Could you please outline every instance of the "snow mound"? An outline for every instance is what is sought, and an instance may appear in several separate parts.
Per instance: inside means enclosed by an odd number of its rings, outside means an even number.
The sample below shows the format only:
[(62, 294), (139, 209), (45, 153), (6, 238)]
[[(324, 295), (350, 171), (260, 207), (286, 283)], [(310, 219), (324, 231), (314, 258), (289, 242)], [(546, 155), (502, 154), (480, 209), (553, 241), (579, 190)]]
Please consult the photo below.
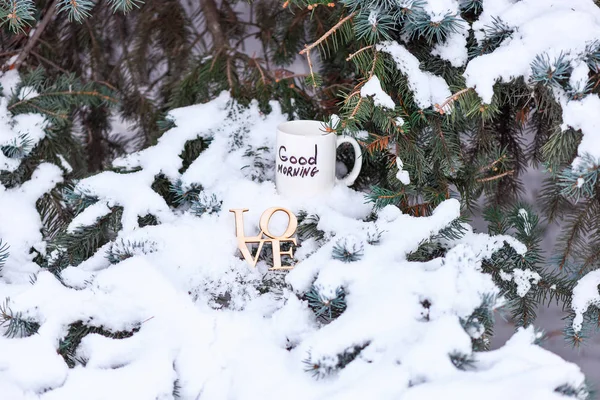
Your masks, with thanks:
[[(244, 110), (224, 95), (209, 103), (171, 111), (174, 127), (165, 133), (157, 145), (114, 162), (128, 173), (104, 172), (81, 181), (76, 188), (98, 197), (98, 207), (89, 207), (75, 219), (77, 227), (92, 223), (112, 205), (123, 207), (123, 227), (118, 238), (78, 266), (65, 268), (58, 279), (48, 271), (37, 272), (35, 282), (8, 285), (0, 277), (0, 294), (11, 292), (10, 309), (41, 325), (36, 334), (28, 337), (0, 338), (0, 389), (15, 399), (72, 400), (117, 399), (179, 399), (362, 399), (495, 398), (561, 399), (555, 389), (563, 385), (580, 386), (584, 378), (578, 367), (533, 344), (533, 329), (519, 331), (502, 349), (483, 353), (472, 352), (472, 341), (482, 334), (477, 329), (468, 333), (463, 324), (486, 299), (499, 294), (490, 276), (480, 271), (483, 260), (508, 243), (521, 253), (527, 249), (510, 237), (475, 234), (471, 230), (442, 257), (425, 263), (407, 261), (407, 254), (460, 216), (459, 202), (452, 199), (440, 204), (431, 217), (410, 217), (390, 205), (374, 217), (362, 194), (340, 185), (329, 194), (309, 200), (279, 197), (274, 187), (272, 163), (276, 126), (287, 119), (275, 102), (269, 115), (260, 114), (256, 103)], [(272, 272), (262, 260), (254, 270), (239, 256), (231, 208), (249, 208), (244, 215), (246, 234), (255, 234), (262, 211), (275, 206), (319, 216), (317, 228), (325, 233), (321, 241), (306, 240), (298, 250), (296, 267), (288, 273)], [(151, 187), (154, 177), (161, 173), (185, 187), (201, 187), (203, 193), (222, 202), (220, 211), (198, 215), (183, 206), (173, 210)], [(301, 295), (313, 286), (321, 287), (321, 293), (334, 295), (340, 287), (345, 290), (347, 309), (329, 324), (320, 323)], [(92, 332), (81, 340), (71, 369), (57, 353), (70, 326), (78, 322), (112, 332), (128, 332), (119, 339)], [(211, 141), (209, 146), (182, 174), (180, 154), (186, 142), (200, 137)], [(364, 253), (357, 261), (346, 263), (331, 257), (340, 240), (361, 245)], [(358, 351), (346, 367), (318, 381), (311, 374), (314, 365), (334, 367), (347, 351)], [(109, 263), (106, 253), (127, 243), (146, 243), (129, 257)], [(472, 357), (473, 368), (458, 368), (452, 360), (453, 353)], [(136, 218), (151, 213), (161, 223), (140, 227)], [(286, 218), (273, 218), (270, 228), (277, 233), (287, 226)], [(27, 195), (30, 199), (47, 189), (43, 185)], [(8, 197), (0, 191), (0, 203)]]

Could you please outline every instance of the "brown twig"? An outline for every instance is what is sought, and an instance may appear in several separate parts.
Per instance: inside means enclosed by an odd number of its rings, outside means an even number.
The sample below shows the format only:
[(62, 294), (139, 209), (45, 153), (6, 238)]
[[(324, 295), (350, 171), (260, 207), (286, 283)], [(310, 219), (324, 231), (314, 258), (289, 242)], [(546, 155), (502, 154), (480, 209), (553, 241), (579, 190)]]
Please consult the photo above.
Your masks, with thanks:
[(305, 48), (298, 53), (303, 54), (308, 53), (315, 47), (322, 43), (325, 39), (331, 35), (342, 25), (353, 17), (357, 12), (353, 12), (342, 19), (317, 40), (313, 43), (309, 45), (305, 45)]
[(42, 56), (36, 52), (32, 50), (31, 49), (31, 54), (35, 57), (42, 61), (59, 70), (64, 73), (68, 74), (70, 72), (61, 67), (57, 64), (46, 58)]
[(29, 99), (25, 99), (15, 103), (8, 107), (8, 110), (11, 110), (20, 105), (32, 102), (34, 100), (41, 97), (63, 95), (83, 95), (96, 96), (113, 103), (117, 103), (118, 101), (110, 96), (104, 95), (96, 91), (64, 91), (60, 92), (55, 92), (43, 93)]
[(223, 33), (220, 21), (219, 15), (219, 11), (214, 0), (201, 0), (201, 9), (204, 14), (206, 25), (212, 36), (213, 40), (213, 44), (216, 49), (221, 49), (228, 43)]
[(9, 66), (9, 69), (18, 69), (25, 60), (52, 19), (56, 11), (56, 7), (58, 0), (54, 0), (49, 7), (44, 16), (40, 22), (37, 26), (33, 34), (29, 39), (18, 56), (14, 63)]
[(499, 158), (495, 160), (491, 163), (487, 165), (480, 168), (479, 171), (481, 173), (492, 168), (498, 163), (506, 159), (506, 155), (504, 155)]
[(490, 177), (477, 179), (477, 182), (483, 183), (499, 179), (508, 175), (512, 175), (514, 172), (514, 170), (510, 170), (503, 173)]
[(372, 67), (369, 73), (369, 75), (367, 81), (371, 79), (373, 76), (375, 71), (378, 55), (379, 53), (376, 52), (374, 56), (373, 63)]
[(119, 90), (113, 85), (106, 81), (96, 81), (96, 83), (103, 85), (109, 88), (114, 91), (115, 91)]
[(305, 74), (289, 74), (291, 75), (286, 75), (278, 77), (275, 79), (277, 83), (278, 82), (282, 80), (288, 79), (299, 78), (305, 78), (309, 75)]
[(261, 76), (262, 81), (266, 86), (266, 80), (265, 75), (258, 61), (253, 57), (249, 58), (253, 61)]
[(357, 103), (350, 116), (349, 119), (353, 119), (357, 113), (360, 107), (360, 105), (363, 99), (363, 97), (360, 97), (358, 102)]
[(230, 89), (233, 89), (233, 80), (231, 74), (231, 67), (230, 58), (227, 58), (226, 67), (227, 76), (228, 82)]
[(346, 59), (346, 61), (349, 61), (357, 55), (363, 52), (364, 51), (374, 47), (373, 45), (369, 45), (364, 47), (349, 55)]
[(56, 113), (55, 112), (45, 109), (34, 104), (30, 104), (30, 106), (36, 109), (42, 113), (45, 113), (53, 116), (57, 118), (63, 119), (67, 119), (69, 115)]
[(361, 141), (360, 143), (364, 146), (366, 151), (370, 154), (372, 154), (376, 151), (381, 151), (385, 150), (388, 146), (392, 138), (391, 135), (378, 135), (374, 133), (369, 134), (376, 139), (369, 143)]
[(312, 78), (313, 87), (316, 88), (317, 86), (312, 63), (310, 56), (310, 52), (309, 52), (305, 55), (307, 56), (307, 60), (309, 67), (310, 75)]
[(451, 96), (446, 99), (441, 105), (436, 104), (434, 105), (439, 114), (443, 114), (445, 113), (444, 108), (449, 104), (454, 102), (459, 99), (461, 95), (467, 92), (473, 88), (465, 88), (455, 93)]

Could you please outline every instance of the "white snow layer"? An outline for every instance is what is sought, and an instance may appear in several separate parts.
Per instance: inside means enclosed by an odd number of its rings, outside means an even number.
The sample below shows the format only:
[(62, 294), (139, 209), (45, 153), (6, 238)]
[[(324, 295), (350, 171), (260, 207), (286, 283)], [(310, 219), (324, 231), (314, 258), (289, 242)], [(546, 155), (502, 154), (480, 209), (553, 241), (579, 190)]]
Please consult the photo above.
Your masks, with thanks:
[[(32, 261), (35, 256), (30, 250), (32, 248), (45, 255), (45, 243), (42, 236), (42, 222), (36, 208), (36, 203), (39, 198), (54, 188), (56, 184), (62, 182), (62, 174), (60, 168), (50, 163), (42, 163), (34, 172), (31, 179), (17, 188), (7, 189), (0, 183), (0, 238), (4, 243), (9, 245), (10, 256), (1, 270), (1, 277), (8, 282), (28, 282), (30, 275), (39, 271), (39, 266)], [(2, 291), (3, 287), (0, 278), (0, 299), (4, 297)]]
[(379, 106), (391, 109), (393, 110), (395, 108), (395, 104), (392, 98), (386, 93), (382, 90), (381, 84), (377, 76), (373, 75), (362, 87), (360, 93), (362, 97), (372, 96), (375, 106)]
[(572, 308), (575, 313), (575, 317), (572, 324), (575, 332), (579, 332), (581, 330), (584, 317), (583, 314), (587, 311), (589, 306), (593, 306), (600, 307), (600, 294), (597, 286), (600, 285), (600, 270), (596, 270), (591, 272), (590, 272), (580, 279), (573, 290), (572, 304)]
[[(17, 70), (11, 70), (4, 73), (0, 73), (0, 92), (3, 94), (0, 97), (0, 146), (20, 144), (22, 138), (27, 137), (29, 149), (33, 149), (45, 135), (44, 129), (48, 125), (45, 117), (40, 114), (20, 114), (13, 117), (8, 109), (8, 102), (20, 81)], [(0, 150), (0, 170), (5, 170), (11, 172), (17, 169), (21, 163), (21, 159), (8, 157)], [(36, 96), (35, 92), (30, 88), (21, 88), (20, 95), (21, 100)]]
[[(591, 0), (524, 0), (516, 2), (504, 0), (484, 0), (482, 16), (472, 25), (477, 37), (481, 38), (486, 27), (491, 25), (494, 17), (499, 18), (507, 25), (515, 30), (511, 38), (506, 40), (493, 52), (476, 57), (469, 62), (464, 73), (467, 86), (475, 89), (485, 103), (492, 102), (494, 84), (499, 81), (507, 82), (520, 76), (528, 80), (531, 74), (531, 64), (537, 55), (547, 54), (552, 62), (562, 54), (571, 62), (573, 73), (570, 81), (574, 88), (582, 89), (586, 85), (588, 68), (582, 60), (585, 48), (600, 37), (600, 8)], [(589, 153), (596, 159), (600, 159), (600, 99), (597, 94), (589, 95), (582, 100), (571, 100), (557, 88), (555, 94), (563, 109), (563, 128), (581, 129), (583, 138), (578, 150), (579, 157), (574, 160), (573, 167), (583, 169), (581, 157), (584, 153)]]
[[(175, 385), (180, 399), (290, 399), (315, 400), (460, 398), (464, 400), (497, 399), (563, 399), (554, 389), (566, 383), (578, 387), (584, 378), (578, 367), (535, 345), (533, 329), (521, 330), (499, 350), (473, 354), (475, 370), (458, 370), (448, 356), (455, 352), (471, 354), (471, 336), (462, 328), (460, 320), (469, 316), (486, 295), (499, 294), (490, 276), (481, 272), (481, 263), (507, 242), (522, 254), (527, 248), (512, 238), (468, 232), (445, 256), (426, 263), (408, 262), (405, 255), (460, 215), (458, 200), (443, 201), (430, 217), (410, 217), (392, 205), (381, 210), (376, 221), (365, 222), (371, 211), (362, 194), (338, 185), (330, 194), (309, 200), (280, 197), (275, 190), (272, 165), (276, 126), (287, 119), (276, 102), (270, 115), (262, 115), (254, 103), (249, 111), (239, 111), (225, 93), (212, 102), (171, 111), (176, 126), (164, 134), (157, 145), (119, 160), (114, 165), (142, 169), (128, 174), (104, 172), (79, 182), (79, 187), (99, 197), (101, 204), (122, 205), (124, 229), (114, 243), (148, 242), (148, 249), (111, 266), (105, 258), (109, 243), (86, 262), (62, 271), (63, 284), (49, 272), (31, 268), (31, 258), (8, 260), (11, 272), (23, 271), (24, 276), (10, 285), (6, 276), (0, 277), (0, 295), (10, 296), (10, 309), (41, 323), (37, 335), (10, 339), (0, 335), (0, 394), (10, 400), (141, 400), (172, 399)], [(256, 290), (261, 281), (275, 276), (262, 261), (255, 270), (239, 257), (231, 208), (249, 208), (244, 215), (246, 234), (255, 234), (262, 212), (273, 205), (320, 215), (318, 226), (327, 236), (321, 248), (312, 239), (301, 244), (296, 267), (284, 277), (289, 287), (278, 294)], [(0, 217), (0, 235), (14, 246), (33, 246), (41, 240), (39, 219), (33, 217), (35, 199), (57, 182), (60, 168), (47, 165), (18, 192), (0, 191)], [(221, 212), (200, 217), (181, 210), (171, 210), (150, 187), (154, 176), (160, 172), (187, 185), (201, 184), (206, 195), (215, 195), (223, 202)], [(56, 350), (70, 323), (81, 321), (115, 331), (141, 328), (129, 338), (113, 339), (90, 333), (78, 347), (77, 358), (86, 361), (70, 369)], [(322, 293), (334, 293), (339, 286), (346, 288), (347, 310), (328, 325), (320, 326), (305, 302), (296, 297), (313, 284), (322, 288)], [(338, 353), (357, 345), (367, 345), (357, 358), (335, 375), (317, 381), (307, 369), (306, 360), (336, 363)], [(212, 138), (209, 146), (182, 175), (179, 156), (187, 139)], [(363, 258), (347, 264), (331, 258), (333, 245), (341, 239), (364, 244)], [(160, 217), (161, 225), (138, 227), (136, 217), (150, 213)], [(78, 217), (78, 225), (91, 222), (103, 211), (90, 207)], [(247, 149), (260, 150), (267, 168), (262, 172)], [(286, 227), (286, 218), (273, 218), (271, 230), (278, 231)], [(374, 232), (382, 233), (379, 245), (368, 245), (366, 240)], [(214, 302), (219, 294), (230, 299), (227, 307)], [(37, 273), (35, 283), (29, 284), (26, 273)], [(425, 299), (430, 303), (428, 310), (421, 305)]]
[[(573, 66), (569, 82), (575, 93), (582, 93), (588, 82), (589, 69), (583, 59), (586, 47), (600, 39), (600, 8), (591, 0), (483, 0), (483, 12), (471, 27), (461, 18), (457, 0), (428, 0), (419, 3), (434, 21), (440, 21), (446, 16), (455, 16), (457, 24), (455, 32), (451, 32), (445, 41), (434, 46), (432, 53), (458, 67), (466, 65), (464, 75), (467, 87), (474, 88), (484, 103), (491, 103), (494, 93), (494, 85), (498, 82), (508, 82), (522, 76), (527, 82), (531, 75), (531, 64), (537, 56), (546, 55), (552, 63), (561, 55)], [(563, 130), (570, 128), (583, 131), (583, 138), (578, 148), (578, 155), (573, 162), (574, 169), (583, 170), (591, 166), (583, 164), (582, 156), (587, 153), (600, 162), (600, 97), (596, 94), (590, 94), (581, 99), (571, 99), (561, 88), (554, 88), (553, 92), (563, 111)], [(399, 42), (385, 41), (377, 45), (377, 50), (389, 53), (397, 64), (399, 70), (405, 74), (418, 106), (424, 108), (443, 103), (451, 95), (449, 87), (443, 78), (421, 70), (417, 59)], [(479, 42), (485, 38), (484, 32), (492, 27), (496, 18), (513, 30), (512, 36), (506, 39), (492, 52), (477, 56), (468, 61), (467, 42), (469, 31), (473, 31), (475, 37)], [(400, 2), (399, 7), (414, 4), (410, 2)]]
[(396, 178), (400, 181), (405, 185), (409, 185), (410, 183), (410, 176), (409, 172), (403, 169), (404, 164), (403, 164), (402, 160), (398, 157), (396, 159), (396, 163), (398, 170), (397, 175), (396, 173)]
[(448, 86), (443, 78), (434, 75), (428, 72), (423, 72), (419, 67), (419, 60), (413, 55), (402, 45), (396, 42), (387, 41), (381, 43), (376, 46), (377, 50), (390, 54), (396, 63), (399, 70), (407, 76), (408, 84), (414, 94), (415, 101), (419, 107), (426, 108), (436, 104), (441, 104), (452, 95)]

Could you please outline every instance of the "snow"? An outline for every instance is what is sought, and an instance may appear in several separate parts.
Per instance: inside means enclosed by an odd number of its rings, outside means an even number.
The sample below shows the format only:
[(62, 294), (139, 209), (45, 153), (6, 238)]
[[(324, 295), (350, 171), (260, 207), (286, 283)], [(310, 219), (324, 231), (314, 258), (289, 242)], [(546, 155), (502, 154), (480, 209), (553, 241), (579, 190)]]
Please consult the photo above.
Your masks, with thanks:
[(574, 62), (575, 66), (574, 66), (569, 79), (569, 84), (573, 91), (577, 93), (583, 93), (585, 90), (588, 83), (588, 77), (589, 69), (586, 63), (581, 60)]
[(580, 279), (573, 290), (572, 304), (571, 307), (575, 313), (575, 317), (572, 324), (575, 332), (579, 332), (581, 330), (584, 317), (582, 316), (587, 310), (589, 306), (600, 307), (600, 294), (598, 290), (598, 286), (600, 283), (600, 270), (596, 270), (591, 272), (590, 272)]
[(370, 13), (368, 19), (369, 23), (373, 26), (376, 26), (378, 23), (378, 17), (379, 13), (377, 10), (373, 9)]
[(592, 156), (596, 160), (600, 159), (600, 135), (597, 133), (600, 132), (600, 113), (596, 110), (600, 110), (600, 98), (596, 95), (589, 95), (578, 101), (569, 101), (563, 98), (561, 104), (563, 111), (563, 130), (569, 126), (576, 130), (581, 129), (583, 136), (578, 148), (578, 153), (579, 157), (576, 157), (572, 164), (575, 170), (585, 170), (587, 166), (583, 161), (581, 156), (586, 153)]
[(528, 269), (525, 270), (517, 268), (510, 273), (504, 271), (500, 271), (501, 278), (505, 281), (509, 281), (514, 280), (516, 287), (516, 291), (519, 296), (522, 297), (526, 296), (529, 291), (532, 287), (532, 285), (536, 285), (541, 280), (541, 276), (537, 273)]
[[(415, 400), (439, 398), (443, 393), (447, 394), (452, 393), (452, 398), (461, 399), (479, 399), (504, 400), (509, 398), (545, 400), (565, 400), (564, 396), (554, 392), (547, 392), (529, 383), (543, 379), (552, 385), (563, 380), (565, 376), (569, 376), (572, 382), (581, 382), (576, 368), (572, 364), (567, 370), (561, 367), (562, 361), (559, 357), (536, 346), (530, 344), (536, 339), (533, 327), (525, 329), (521, 328), (502, 348), (494, 351), (480, 353), (477, 362), (483, 372), (476, 374), (468, 374), (429, 385), (419, 385), (407, 393), (403, 400)], [(492, 390), (490, 386), (491, 381), (497, 382)], [(513, 392), (510, 388), (518, 388), (518, 392)], [(522, 361), (515, 363), (515, 358)]]
[(445, 42), (436, 44), (431, 53), (438, 56), (444, 60), (449, 61), (453, 67), (461, 67), (465, 65), (468, 59), (467, 40), (467, 31), (463, 29), (460, 31), (451, 33)]
[[(573, 67), (569, 82), (574, 92), (582, 92), (587, 83), (588, 68), (582, 59), (586, 46), (600, 36), (600, 10), (592, 0), (523, 0), (518, 2), (486, 0), (483, 5), (484, 12), (473, 25), (476, 37), (480, 40), (486, 27), (491, 24), (493, 17), (499, 18), (510, 27), (516, 28), (515, 33), (491, 53), (476, 57), (469, 62), (464, 73), (467, 86), (474, 88), (485, 104), (492, 101), (494, 84), (499, 81), (508, 82), (520, 76), (528, 80), (531, 74), (531, 64), (537, 55), (547, 54), (550, 60), (554, 60), (562, 54)], [(562, 89), (555, 89), (554, 93), (563, 110), (563, 128), (581, 129), (583, 138), (578, 150), (578, 156), (573, 162), (573, 168), (583, 170), (590, 166), (583, 165), (581, 157), (587, 153), (600, 160), (600, 140), (598, 134), (600, 126), (600, 114), (596, 111), (600, 105), (600, 99), (597, 94), (591, 94), (580, 100), (570, 100)]]
[(64, 157), (63, 155), (59, 154), (58, 155), (58, 159), (59, 157), (61, 167), (63, 168), (66, 173), (69, 173), (73, 172), (73, 168), (72, 167)]
[(5, 73), (0, 74), (0, 85), (2, 88), (2, 95), (5, 97), (11, 96), (14, 92), (17, 86), (21, 82), (20, 77), (18, 71), (15, 69), (11, 70), (3, 72)]
[(402, 160), (398, 157), (396, 159), (396, 164), (398, 168), (398, 173), (397, 171), (396, 178), (399, 180), (405, 185), (409, 185), (410, 183), (410, 176), (408, 171), (403, 170), (403, 164)]
[[(31, 179), (18, 188), (7, 189), (0, 183), (0, 238), (10, 246), (10, 255), (2, 270), (2, 276), (7, 282), (28, 283), (30, 275), (38, 271), (40, 267), (32, 261), (36, 254), (29, 252), (33, 248), (43, 254), (45, 253), (45, 243), (41, 234), (42, 223), (36, 208), (36, 201), (44, 194), (54, 188), (56, 184), (62, 181), (62, 175), (60, 169), (53, 164), (43, 163), (34, 172)], [(0, 294), (3, 286), (0, 282)]]
[[(111, 206), (123, 206), (123, 228), (116, 239), (79, 266), (64, 269), (60, 281), (49, 272), (34, 267), (27, 249), (41, 241), (39, 218), (34, 208), (35, 200), (60, 181), (60, 168), (44, 163), (33, 179), (17, 190), (0, 191), (0, 222), (19, 210), (19, 220), (0, 225), (0, 236), (17, 245), (0, 279), (0, 293), (10, 296), (10, 309), (41, 323), (38, 333), (28, 338), (0, 338), (0, 388), (15, 399), (68, 400), (171, 399), (175, 384), (181, 399), (416, 399), (458, 397), (465, 399), (496, 398), (559, 399), (553, 389), (566, 383), (577, 387), (584, 379), (578, 367), (533, 344), (533, 330), (521, 330), (500, 350), (472, 354), (471, 338), (481, 336), (481, 329), (465, 331), (460, 322), (481, 305), (483, 297), (500, 294), (491, 277), (481, 271), (481, 263), (508, 242), (520, 255), (526, 252), (525, 246), (509, 236), (490, 236), (468, 230), (461, 240), (447, 242), (448, 254), (427, 263), (409, 262), (406, 256), (460, 215), (460, 203), (452, 198), (441, 203), (429, 217), (411, 217), (392, 205), (378, 211), (376, 220), (368, 219), (372, 211), (363, 194), (338, 184), (330, 194), (311, 199), (284, 198), (275, 192), (272, 163), (276, 126), (287, 119), (275, 102), (269, 115), (261, 115), (255, 102), (247, 110), (238, 108), (225, 93), (210, 103), (173, 110), (170, 114), (176, 126), (164, 134), (155, 146), (115, 161), (114, 165), (136, 171), (120, 174), (109, 171), (81, 180), (76, 187), (100, 198), (77, 217), (70, 228), (91, 224)], [(288, 273), (268, 272), (264, 260), (253, 269), (239, 256), (231, 208), (249, 208), (244, 217), (246, 235), (256, 234), (262, 211), (274, 205), (319, 215), (318, 228), (326, 233), (322, 242), (304, 241), (296, 253), (297, 266)], [(182, 181), (185, 188), (195, 183), (222, 202), (221, 211), (197, 217), (184, 209), (170, 209), (150, 187), (158, 172)], [(112, 339), (94, 333), (86, 336), (77, 349), (77, 358), (87, 361), (69, 369), (56, 350), (69, 325), (79, 320), (114, 331), (138, 329), (130, 338)], [(334, 293), (341, 285), (346, 291), (347, 309), (333, 322), (322, 326), (300, 296), (313, 285), (321, 287), (324, 293)], [(367, 345), (355, 360), (332, 376), (317, 381), (306, 369), (305, 361), (335, 364), (338, 354), (357, 345)], [(208, 148), (182, 174), (179, 155), (186, 142), (197, 137), (212, 139)], [(363, 246), (365, 252), (359, 261), (345, 263), (331, 258), (333, 247), (339, 240)], [(147, 243), (117, 264), (107, 263), (106, 252), (127, 247), (127, 243)], [(458, 352), (474, 356), (476, 369), (466, 372), (455, 368), (448, 355)], [(160, 225), (140, 227), (136, 217), (150, 213), (158, 217)], [(286, 228), (288, 219), (274, 215), (270, 228), (274, 233)], [(277, 290), (259, 290), (262, 284), (278, 277), (286, 282)], [(11, 278), (18, 273), (36, 275), (35, 284)], [(380, 244), (370, 245), (367, 241), (374, 231), (381, 232)], [(421, 303), (426, 299), (432, 305), (425, 311)], [(525, 278), (531, 286), (536, 283), (529, 273)], [(265, 169), (254, 163), (261, 156)]]
[(77, 228), (89, 226), (94, 224), (98, 219), (107, 215), (111, 212), (111, 209), (108, 207), (106, 202), (98, 202), (88, 207), (85, 212), (80, 214), (75, 217), (69, 225), (67, 229), (67, 233), (72, 233), (77, 230)]
[(430, 17), (433, 22), (441, 21), (447, 14), (454, 15), (459, 14), (459, 5), (457, 0), (436, 0), (432, 1), (428, 1), (424, 3), (424, 10)]
[(479, 56), (470, 61), (464, 74), (468, 87), (474, 87), (485, 103), (490, 103), (493, 95), (493, 86), (496, 81), (501, 80), (506, 82), (523, 75), (527, 80), (530, 75), (530, 64), (538, 54), (547, 53), (552, 61), (561, 54), (568, 54), (569, 58), (573, 59), (583, 52), (587, 44), (600, 36), (600, 11), (591, 0), (575, 0), (566, 2), (562, 0), (524, 0), (515, 3), (502, 2), (494, 7), (495, 1), (485, 1), (483, 6), (484, 12), (473, 25), (473, 29), (483, 31), (487, 25), (491, 25), (493, 17), (500, 17), (509, 27), (518, 27), (518, 31), (491, 53)]
[(402, 45), (396, 42), (386, 41), (376, 45), (377, 50), (390, 54), (396, 63), (399, 70), (407, 76), (409, 86), (413, 92), (415, 100), (418, 106), (422, 108), (426, 108), (436, 104), (440, 104), (450, 97), (451, 93), (448, 85), (443, 78), (434, 75), (428, 72), (421, 71), (419, 67), (419, 60), (413, 55)]
[(362, 87), (360, 93), (362, 97), (373, 96), (373, 101), (376, 106), (384, 107), (392, 110), (395, 108), (395, 104), (391, 97), (386, 93), (382, 89), (380, 82), (377, 76), (373, 75)]
[(529, 214), (526, 209), (520, 208), (518, 211), (519, 216), (523, 219), (524, 225), (524, 232), (528, 235), (530, 235), (532, 226), (530, 221), (529, 220)]
[[(553, 88), (553, 94), (562, 107), (563, 115), (562, 129), (582, 130), (583, 138), (578, 148), (578, 155), (572, 163), (574, 170), (581, 172), (593, 167), (582, 162), (586, 154), (593, 160), (600, 160), (600, 112), (600, 97), (596, 94), (588, 94), (581, 98), (588, 84), (589, 69), (584, 59), (586, 48), (600, 37), (600, 10), (593, 0), (523, 0), (519, 1), (505, 0), (484, 0), (482, 4), (483, 12), (470, 28), (460, 16), (457, 0), (437, 0), (418, 3), (433, 21), (440, 21), (446, 16), (457, 16), (456, 32), (450, 32), (444, 42), (435, 44), (431, 52), (455, 67), (465, 67), (464, 75), (466, 86), (474, 89), (484, 103), (491, 104), (494, 94), (494, 85), (499, 82), (509, 82), (520, 77), (529, 82), (532, 74), (531, 65), (536, 57), (544, 55), (552, 62), (562, 56), (571, 66), (568, 93), (557, 87)], [(390, 54), (396, 63), (399, 70), (407, 76), (409, 86), (419, 107), (424, 108), (441, 104), (452, 95), (444, 78), (419, 70), (419, 60), (397, 41), (383, 41), (376, 46), (377, 50)], [(468, 61), (467, 38), (471, 31), (478, 42), (484, 40), (486, 31), (492, 26), (495, 20), (499, 20), (513, 30), (513, 34), (502, 42), (498, 48), (487, 54), (480, 55)], [(398, 7), (412, 7), (414, 2), (400, 2)]]
[[(9, 95), (12, 95), (20, 81), (17, 71), (11, 70), (4, 73), (0, 73), (0, 84), (2, 87), (3, 96), (0, 96), (0, 146), (8, 145), (16, 143), (20, 143), (20, 137), (26, 135), (30, 142), (31, 148), (35, 147), (45, 136), (45, 129), (47, 125), (46, 119), (41, 114), (20, 114), (13, 117), (8, 109)], [(0, 150), (0, 170), (15, 171), (21, 163), (21, 159), (9, 158)], [(32, 91), (24, 88), (20, 91), (26, 97), (30, 97)]]

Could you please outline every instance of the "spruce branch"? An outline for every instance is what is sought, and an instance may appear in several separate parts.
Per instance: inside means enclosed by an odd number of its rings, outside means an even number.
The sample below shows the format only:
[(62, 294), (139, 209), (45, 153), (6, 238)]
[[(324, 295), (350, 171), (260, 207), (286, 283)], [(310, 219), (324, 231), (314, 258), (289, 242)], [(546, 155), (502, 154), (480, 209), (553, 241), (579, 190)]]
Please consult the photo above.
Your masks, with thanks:
[(446, 113), (446, 107), (450, 106), (468, 92), (473, 89), (468, 87), (461, 90), (455, 93), (451, 96), (449, 97), (440, 105), (436, 103), (434, 106), (437, 112), (442, 115)]
[(496, 159), (492, 162), (484, 166), (483, 166), (479, 169), (479, 173), (482, 173), (493, 168), (494, 168), (494, 166), (501, 162), (505, 161), (507, 157), (504, 153), (503, 155)]
[(505, 172), (494, 176), (483, 178), (481, 178), (477, 179), (477, 182), (483, 183), (493, 181), (499, 179), (500, 179), (506, 176), (511, 175), (514, 173), (514, 170), (510, 170)]
[[(89, 91), (63, 91), (42, 93), (37, 95), (34, 97), (22, 100), (12, 104), (8, 108), (8, 110), (12, 110), (20, 105), (27, 104), (35, 107), (35, 105), (31, 104), (35, 100), (43, 97), (56, 96), (89, 96), (96, 97), (114, 104), (118, 104), (118, 100), (112, 97), (103, 94), (95, 90)], [(48, 113), (53, 114), (47, 111), (43, 111)]]
[(219, 12), (214, 0), (201, 0), (200, 2), (202, 11), (204, 15), (207, 27), (212, 36), (213, 40), (213, 44), (214, 48), (219, 50), (224, 48), (227, 44), (227, 41), (223, 32), (220, 22)]
[(9, 245), (5, 243), (2, 242), (2, 239), (0, 239), (0, 271), (8, 258), (10, 254), (9, 253)]
[(356, 12), (353, 12), (343, 18), (336, 24), (318, 39), (310, 45), (305, 45), (305, 48), (298, 53), (301, 55), (306, 54), (310, 52), (314, 48), (320, 44), (335, 32), (346, 22), (353, 18), (356, 14)]
[(10, 70), (14, 69), (18, 69), (28, 56), (36, 44), (43, 32), (46, 28), (54, 16), (58, 0), (54, 0), (48, 8), (43, 18), (36, 28), (35, 31), (19, 54), (16, 60), (9, 67)]
[[(35, 9), (34, 4), (32, 0), (4, 0), (0, 5), (0, 26), (7, 22), (10, 30), (14, 33), (22, 32), (25, 25), (29, 25), (29, 21), (36, 19), (33, 16)], [(1, 4), (3, 3), (9, 3), (7, 4)]]
[(13, 312), (10, 306), (10, 299), (6, 298), (3, 304), (0, 304), (0, 327), (5, 327), (4, 336), (9, 338), (26, 337), (36, 334), (40, 326), (37, 322), (24, 317), (22, 312)]
[(346, 59), (346, 61), (349, 61), (359, 54), (363, 53), (362, 52), (375, 47), (373, 46), (375, 45), (371, 45), (363, 47), (355, 52), (350, 54)]

